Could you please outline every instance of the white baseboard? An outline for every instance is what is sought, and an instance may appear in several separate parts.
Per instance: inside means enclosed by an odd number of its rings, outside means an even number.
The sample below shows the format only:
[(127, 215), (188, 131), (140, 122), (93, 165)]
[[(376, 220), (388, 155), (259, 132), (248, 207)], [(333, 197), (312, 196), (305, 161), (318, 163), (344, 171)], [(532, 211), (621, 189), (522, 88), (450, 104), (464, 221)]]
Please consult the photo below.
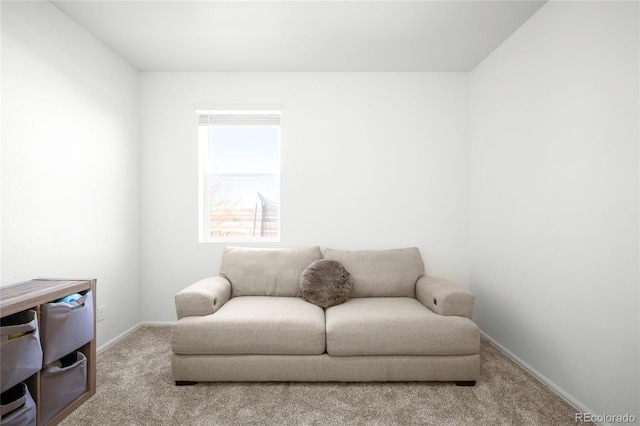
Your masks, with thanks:
[(153, 327), (158, 326), (171, 326), (176, 323), (174, 322), (176, 321), (145, 321), (147, 322), (142, 322), (138, 325), (141, 326), (149, 326)]
[[(513, 353), (490, 336), (481, 330), (480, 332), (482, 336), (514, 362), (517, 364), (529, 373), (535, 378), (549, 388), (574, 408), (577, 413), (582, 413), (599, 414), (587, 407), (549, 379), (530, 365)], [(610, 423), (594, 423), (601, 426), (606, 426)]]
[(137, 329), (143, 326), (171, 326), (176, 322), (172, 321), (150, 321), (148, 322), (141, 322), (128, 329), (114, 338), (105, 343), (97, 348), (95, 352), (99, 353), (116, 343)]
[(103, 344), (98, 347), (97, 347), (96, 351), (98, 354), (119, 341), (135, 330), (140, 327), (140, 324), (137, 324), (123, 332), (114, 338)]

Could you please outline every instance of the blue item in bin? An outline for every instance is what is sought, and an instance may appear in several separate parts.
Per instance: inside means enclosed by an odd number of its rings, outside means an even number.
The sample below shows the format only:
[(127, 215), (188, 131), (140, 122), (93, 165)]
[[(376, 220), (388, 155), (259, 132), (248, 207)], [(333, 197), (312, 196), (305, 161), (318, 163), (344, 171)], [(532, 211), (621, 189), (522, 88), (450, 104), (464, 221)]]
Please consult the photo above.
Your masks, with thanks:
[(73, 302), (78, 299), (82, 297), (79, 293), (75, 293), (62, 298), (57, 300), (56, 302), (60, 302), (69, 303)]

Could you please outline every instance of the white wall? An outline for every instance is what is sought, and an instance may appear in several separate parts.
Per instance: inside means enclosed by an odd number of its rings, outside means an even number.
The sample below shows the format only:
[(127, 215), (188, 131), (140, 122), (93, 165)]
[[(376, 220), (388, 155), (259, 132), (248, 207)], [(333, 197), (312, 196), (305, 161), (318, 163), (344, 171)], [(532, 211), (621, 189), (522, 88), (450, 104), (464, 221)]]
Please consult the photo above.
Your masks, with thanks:
[(141, 73), (142, 189), (142, 275), (143, 319), (153, 321), (171, 321), (175, 319), (173, 295), (199, 278), (217, 274), (224, 243), (198, 243), (197, 139), (195, 112), (197, 104), (279, 104), (283, 107), (281, 145), (282, 170), (281, 187), (282, 238), (278, 246), (289, 247), (314, 245), (342, 249), (368, 249), (419, 246), (429, 271), (468, 285), (467, 235), (468, 189), (467, 157), (468, 125), (468, 74), (379, 73)]
[(98, 324), (98, 346), (108, 341), (140, 321), (138, 95), (138, 72), (47, 2), (2, 2), (2, 285), (42, 276), (98, 278), (97, 304), (106, 306), (106, 320)]
[(633, 414), (639, 419), (639, 366), (638, 133), (639, 103), (638, 2), (549, 2), (471, 73), (470, 222), (471, 289), (477, 296), (475, 318), (481, 329), (592, 413)]
[[(320, 246), (349, 249), (419, 246), (431, 273), (455, 280), (478, 295), (475, 319), (485, 332), (546, 377), (582, 407), (597, 413), (638, 413), (638, 233), (638, 3), (550, 2), (470, 74), (430, 73), (141, 73), (140, 78), (141, 113), (138, 117), (138, 73), (47, 2), (2, 2), (2, 285), (39, 276), (98, 277), (98, 304), (107, 304), (107, 320), (98, 324), (99, 346), (140, 321), (174, 321), (173, 295), (195, 280), (217, 273), (223, 244), (197, 242), (197, 152), (194, 110), (201, 104), (281, 104), (283, 108), (282, 159), (282, 242), (255, 246)], [(141, 131), (141, 158), (138, 151), (138, 125)]]

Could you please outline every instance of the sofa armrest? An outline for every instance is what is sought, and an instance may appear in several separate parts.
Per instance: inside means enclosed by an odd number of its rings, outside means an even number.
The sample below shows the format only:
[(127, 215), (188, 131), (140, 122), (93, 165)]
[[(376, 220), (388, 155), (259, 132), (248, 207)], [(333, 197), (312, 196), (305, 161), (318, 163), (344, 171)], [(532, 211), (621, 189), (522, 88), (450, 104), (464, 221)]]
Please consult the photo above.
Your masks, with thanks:
[(231, 284), (227, 279), (220, 276), (216, 276), (203, 279), (195, 283), (184, 289), (175, 295), (175, 302), (177, 315), (178, 319), (188, 316), (204, 316), (212, 314), (231, 298)]
[(433, 311), (438, 314), (449, 316), (463, 316), (471, 319), (475, 300), (475, 296), (470, 292), (447, 280), (441, 278), (428, 276), (422, 276), (416, 284), (416, 298), (424, 305)]

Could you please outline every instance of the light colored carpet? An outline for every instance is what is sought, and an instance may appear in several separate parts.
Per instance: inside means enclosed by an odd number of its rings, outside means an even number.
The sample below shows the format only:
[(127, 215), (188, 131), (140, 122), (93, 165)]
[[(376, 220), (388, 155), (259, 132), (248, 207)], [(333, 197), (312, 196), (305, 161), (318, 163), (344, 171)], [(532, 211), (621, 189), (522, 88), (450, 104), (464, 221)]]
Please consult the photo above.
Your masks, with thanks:
[(101, 353), (97, 361), (97, 394), (63, 421), (64, 425), (343, 425), (574, 425), (574, 409), (554, 393), (510, 360), (491, 344), (483, 340), (481, 377), (475, 387), (459, 387), (451, 383), (425, 383), (419, 382), (385, 383), (201, 383), (194, 386), (176, 387), (170, 375), (170, 327), (141, 327)]

